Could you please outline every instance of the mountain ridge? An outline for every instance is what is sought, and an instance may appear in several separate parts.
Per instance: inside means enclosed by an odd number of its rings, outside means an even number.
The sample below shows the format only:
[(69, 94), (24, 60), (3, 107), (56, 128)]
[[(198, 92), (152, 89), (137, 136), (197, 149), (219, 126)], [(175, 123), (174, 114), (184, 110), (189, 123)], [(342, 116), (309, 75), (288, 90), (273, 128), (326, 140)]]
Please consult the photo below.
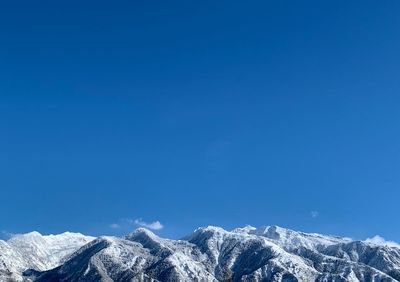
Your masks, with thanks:
[(17, 236), (5, 241), (0, 240), (0, 281), (35, 281), (39, 282), (54, 281), (117, 281), (121, 282), (128, 281), (400, 281), (400, 248), (393, 246), (383, 246), (366, 241), (353, 240), (349, 238), (296, 231), (276, 226), (253, 227), (247, 226), (229, 231), (217, 226), (199, 227), (191, 234), (179, 240), (165, 239), (144, 228), (139, 228), (123, 237), (106, 236), (92, 237), (76, 233), (67, 232), (57, 235), (45, 235), (35, 232)]

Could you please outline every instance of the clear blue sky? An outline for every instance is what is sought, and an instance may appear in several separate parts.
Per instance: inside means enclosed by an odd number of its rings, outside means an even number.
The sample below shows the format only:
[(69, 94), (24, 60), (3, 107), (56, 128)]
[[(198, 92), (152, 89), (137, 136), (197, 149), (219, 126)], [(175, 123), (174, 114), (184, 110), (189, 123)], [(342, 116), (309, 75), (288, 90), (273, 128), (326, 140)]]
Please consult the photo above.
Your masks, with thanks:
[(136, 227), (109, 228), (110, 224), (140, 218), (148, 222), (159, 220), (165, 227), (159, 234), (178, 238), (199, 226), (218, 225), (229, 229), (247, 224), (258, 226), (274, 224), (295, 229), (365, 238), (376, 234), (400, 242), (400, 32), (400, 1), (360, 1), (230, 1), (3, 1), (0, 5), (0, 229), (14, 233), (36, 230), (47, 234), (69, 230), (92, 234), (122, 234)]

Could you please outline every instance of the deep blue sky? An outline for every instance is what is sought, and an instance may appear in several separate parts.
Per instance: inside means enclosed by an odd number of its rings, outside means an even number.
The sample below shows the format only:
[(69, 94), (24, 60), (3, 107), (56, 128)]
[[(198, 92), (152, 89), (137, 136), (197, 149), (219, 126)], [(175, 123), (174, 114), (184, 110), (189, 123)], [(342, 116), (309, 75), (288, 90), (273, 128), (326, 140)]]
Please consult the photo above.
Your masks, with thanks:
[[(218, 225), (229, 229), (247, 224), (258, 226), (274, 224), (295, 229), (365, 238), (376, 234), (400, 242), (400, 45), (400, 1), (343, 0), (325, 1), (231, 1), (3, 1), (0, 5), (0, 229), (14, 233), (36, 230), (47, 234), (69, 230), (92, 234), (122, 234), (135, 226), (112, 230), (109, 225), (127, 219), (159, 220), (166, 227), (158, 233), (178, 238), (199, 226)], [(312, 210), (318, 212), (316, 219), (311, 216)]]

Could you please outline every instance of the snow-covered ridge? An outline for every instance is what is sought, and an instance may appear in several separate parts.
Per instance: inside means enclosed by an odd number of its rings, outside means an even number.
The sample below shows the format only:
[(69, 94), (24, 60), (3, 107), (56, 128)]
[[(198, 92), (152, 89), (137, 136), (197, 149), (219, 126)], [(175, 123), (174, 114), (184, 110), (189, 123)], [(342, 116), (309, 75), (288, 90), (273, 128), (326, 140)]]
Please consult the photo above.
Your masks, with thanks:
[(54, 281), (88, 282), (97, 281), (276, 281), (400, 281), (400, 248), (378, 245), (374, 242), (354, 241), (348, 238), (300, 232), (275, 226), (270, 226), (257, 228), (249, 226), (228, 231), (220, 227), (210, 226), (196, 229), (193, 233), (180, 240), (163, 239), (145, 228), (140, 228), (122, 238), (109, 236), (95, 238), (76, 233), (68, 233), (44, 236), (36, 232), (16, 236), (7, 241), (0, 241), (0, 282), (10, 278), (19, 281), (35, 281), (39, 282)]
[(268, 226), (256, 228), (251, 226), (246, 226), (246, 227), (233, 230), (233, 232), (237, 232), (255, 235), (264, 237), (278, 244), (284, 248), (289, 250), (300, 247), (304, 247), (314, 249), (320, 246), (327, 246), (336, 244), (341, 243), (347, 243), (353, 241), (349, 238), (335, 236), (323, 235), (316, 233), (308, 233), (300, 232), (284, 228), (277, 226)]
[(17, 281), (23, 280), (21, 275), (23, 271), (30, 268), (42, 271), (51, 269), (61, 264), (65, 259), (79, 248), (93, 240), (95, 238), (77, 233), (66, 232), (58, 235), (43, 235), (35, 231), (30, 233), (14, 235), (7, 241), (0, 240), (0, 281), (4, 281), (4, 277), (8, 276)]

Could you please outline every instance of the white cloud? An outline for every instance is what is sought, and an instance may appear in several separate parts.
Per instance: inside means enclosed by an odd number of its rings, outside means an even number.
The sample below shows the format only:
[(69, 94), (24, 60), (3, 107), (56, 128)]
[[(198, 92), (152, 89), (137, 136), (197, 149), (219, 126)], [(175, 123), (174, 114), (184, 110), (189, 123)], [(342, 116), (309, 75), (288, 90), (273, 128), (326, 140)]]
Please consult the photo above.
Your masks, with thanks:
[(375, 236), (371, 238), (367, 238), (365, 241), (365, 242), (377, 245), (392, 247), (395, 247), (400, 248), (400, 244), (393, 241), (389, 241), (382, 237), (378, 235)]
[(119, 229), (121, 226), (119, 224), (115, 223), (111, 224), (108, 226), (113, 229)]
[(136, 219), (122, 219), (109, 225), (109, 228), (114, 229), (126, 229), (131, 228), (132, 225), (135, 225), (147, 228), (153, 230), (160, 230), (164, 228), (163, 224), (159, 221), (150, 222), (150, 223), (144, 221), (140, 218)]
[(319, 216), (319, 212), (317, 211), (312, 211), (311, 210), (310, 215), (312, 218), (317, 218)]
[(164, 226), (159, 222), (161, 221), (156, 221), (149, 223), (146, 222), (141, 219), (136, 219), (135, 221), (134, 219), (134, 224), (150, 229), (155, 230), (161, 230)]

